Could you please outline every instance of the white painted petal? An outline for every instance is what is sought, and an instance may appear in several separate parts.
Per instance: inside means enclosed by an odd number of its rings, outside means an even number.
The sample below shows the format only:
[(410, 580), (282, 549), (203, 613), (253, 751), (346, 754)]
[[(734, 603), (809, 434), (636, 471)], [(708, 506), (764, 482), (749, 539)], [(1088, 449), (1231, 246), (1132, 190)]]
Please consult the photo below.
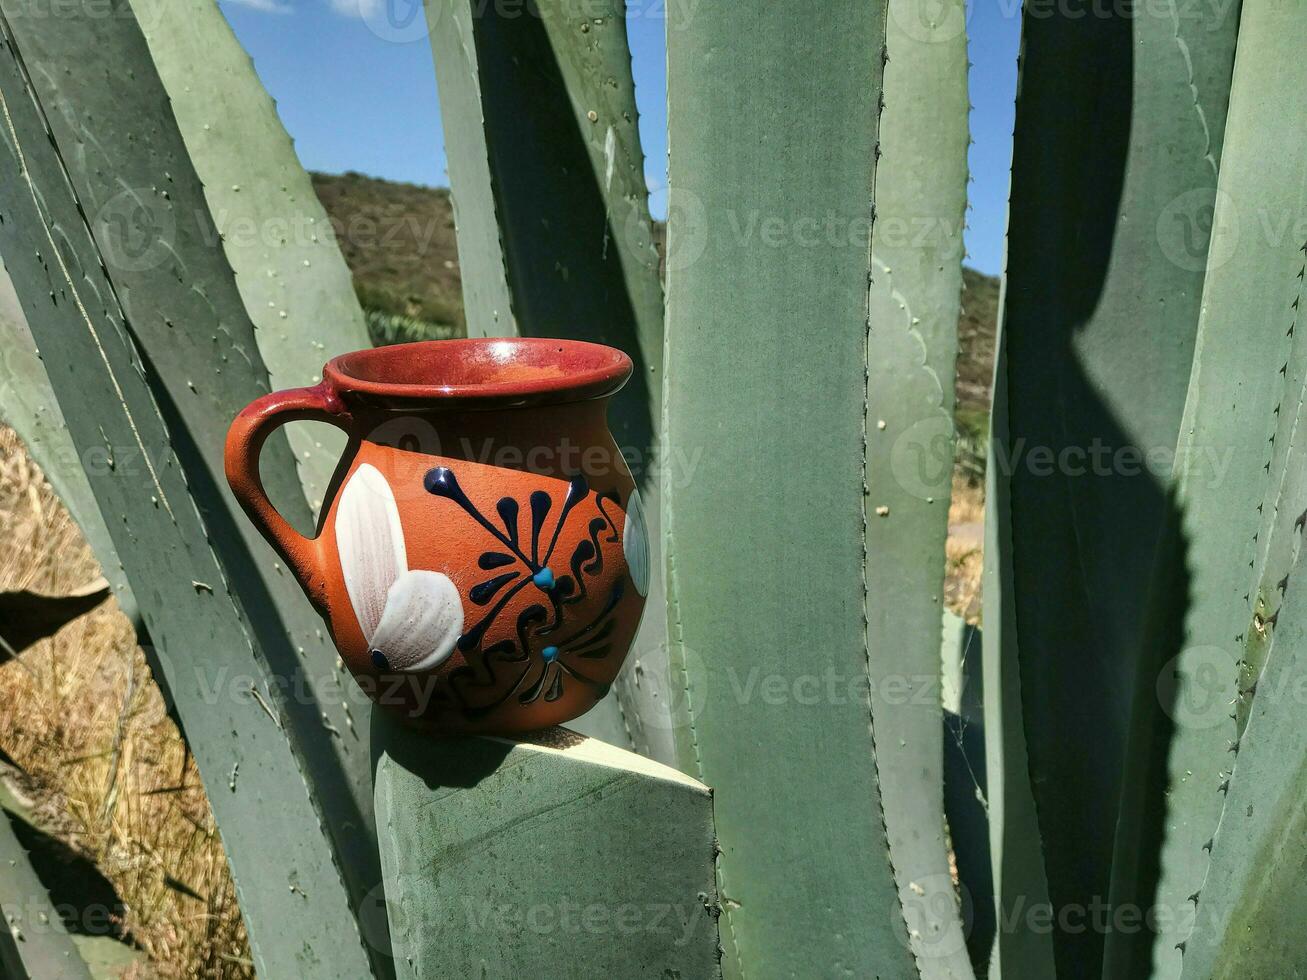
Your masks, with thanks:
[(384, 612), (371, 644), (373, 649), (382, 654), (391, 670), (402, 671), (428, 670), (438, 666), (448, 658), (463, 630), (464, 618), (462, 602), (457, 589), (446, 575), (429, 571), (410, 571), (403, 574), (390, 589)]
[(356, 469), (343, 488), (336, 514), (335, 525), (338, 552), (347, 593), (365, 638), (370, 645), (383, 614), (390, 588), (407, 569), (407, 559), (398, 509), (392, 491), (383, 475), (373, 466), (365, 463)]
[(650, 562), (648, 536), (644, 512), (640, 496), (638, 490), (633, 490), (627, 506), (622, 541), (625, 558), (631, 577), (637, 590), (641, 596), (647, 596), (650, 576)]

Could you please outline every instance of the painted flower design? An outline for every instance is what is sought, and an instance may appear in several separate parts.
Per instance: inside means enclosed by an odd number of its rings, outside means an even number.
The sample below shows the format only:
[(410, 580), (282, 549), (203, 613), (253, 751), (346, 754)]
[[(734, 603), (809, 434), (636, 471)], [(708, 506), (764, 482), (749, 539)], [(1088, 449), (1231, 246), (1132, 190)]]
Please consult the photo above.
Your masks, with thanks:
[[(621, 537), (618, 531), (620, 497), (617, 490), (594, 491), (581, 473), (570, 476), (560, 507), (546, 490), (531, 491), (525, 508), (512, 495), (499, 498), (492, 513), (470, 500), (452, 469), (442, 466), (427, 471), (423, 486), (431, 495), (450, 501), (487, 533), (487, 549), (479, 556), (478, 566), (487, 577), (470, 589), (468, 597), (477, 614), (457, 643), (469, 662), (451, 675), (454, 692), (469, 715), (490, 713), (515, 695), (523, 706), (541, 700), (552, 703), (563, 696), (565, 678), (592, 688), (596, 699), (603, 696), (609, 686), (591, 675), (587, 664), (597, 665), (613, 652), (613, 634), (620, 628), (616, 615), (626, 589), (620, 576), (608, 586), (601, 605), (577, 617), (605, 570), (605, 546), (621, 542), (633, 584), (644, 596), (649, 578), (648, 545), (642, 508), (635, 493), (630, 498)], [(533, 599), (515, 615), (514, 639), (503, 639), (482, 648), (482, 641), (512, 600), (522, 592)], [(583, 522), (584, 533), (562, 548), (563, 532), (573, 515)], [(485, 704), (479, 695), (492, 692), (493, 700)], [(502, 667), (514, 678), (505, 684)]]
[(463, 630), (464, 610), (457, 588), (447, 576), (438, 572), (409, 569), (399, 512), (390, 485), (375, 467), (362, 463), (350, 477), (341, 494), (335, 525), (338, 551), (346, 590), (376, 668), (385, 671), (417, 672), (436, 668), (450, 656)]

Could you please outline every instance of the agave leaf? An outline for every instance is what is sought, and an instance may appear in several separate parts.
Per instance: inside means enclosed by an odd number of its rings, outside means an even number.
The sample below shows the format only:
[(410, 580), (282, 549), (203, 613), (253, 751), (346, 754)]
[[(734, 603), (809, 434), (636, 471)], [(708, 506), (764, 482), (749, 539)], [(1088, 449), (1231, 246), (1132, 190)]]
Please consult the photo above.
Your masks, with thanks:
[[(59, 366), (50, 379), (77, 449), (106, 448), (115, 468), (91, 475), (93, 488), (131, 582), (154, 643), (152, 666), (178, 708), (226, 838), (257, 964), (268, 975), (298, 975), (309, 955), (316, 975), (358, 978), (371, 970), (352, 912), (352, 898), (377, 881), (367, 811), (353, 792), (371, 796), (366, 739), (330, 738), (330, 729), (347, 733), (350, 712), (334, 679), (335, 653), (294, 584), (238, 512), (223, 483), (220, 453), (227, 419), (268, 385), (248, 320), (209, 221), (205, 203), (136, 22), (121, 4), (106, 18), (99, 4), (64, 9), (57, 21), (34, 14), (27, 0), (3, 0), (5, 51), (0, 87), (5, 102), (4, 151), (12, 179), (3, 183), (3, 254), (46, 364)], [(280, 503), (307, 524), (308, 514), (284, 439), (269, 444), (265, 474)]]
[[(1207, 247), (1205, 224), (1214, 193), (1238, 17), (1233, 5), (1196, 8), (1176, 2), (1142, 16), (1122, 7), (1090, 18), (1073, 11), (1030, 10), (1024, 19), (1002, 323), (1008, 379), (1008, 456), (994, 459), (1008, 485), (1011, 544), (997, 588), (1011, 592), (1014, 618), (1004, 620), (1002, 637), (987, 623), (992, 649), (1014, 652), (1019, 668), (1023, 720), (1039, 833), (1024, 839), (1043, 855), (1002, 855), (1023, 864), (1042, 859), (1053, 908), (1079, 917), (1106, 900), (1136, 671), (1135, 660), (1158, 531), (1167, 519), (1166, 484), (1188, 386)], [(1052, 932), (1058, 976), (1100, 976), (1105, 932), (1070, 918)], [(1027, 942), (1004, 929), (1003, 943)], [(1007, 600), (987, 590), (987, 605)]]
[(688, 478), (665, 473), (669, 635), (674, 665), (685, 675), (681, 763), (715, 790), (725, 974), (917, 976), (885, 837), (868, 696), (864, 509), (868, 279), (871, 269), (866, 233), (871, 215), (886, 17), (885, 4), (834, 0), (816, 17), (802, 4), (672, 4), (668, 12), (670, 174), (666, 439), (696, 465)]
[[(274, 103), (260, 83), (249, 58), (229, 28), (215, 0), (132, 0), (186, 147), (204, 189), (204, 195), (249, 318), (254, 324), (259, 351), (274, 390), (316, 384), (323, 363), (338, 354), (371, 346), (364, 318), (332, 227), (280, 121)], [(286, 428), (307, 500), (315, 513), (319, 510), (345, 442), (343, 433), (329, 427), (292, 425)]]
[[(1307, 13), (1296, 3), (1250, 4), (1243, 14), (1195, 361), (1176, 463), (1188, 463), (1177, 474), (1192, 594), (1187, 615), (1165, 622), (1179, 654), (1160, 677), (1145, 677), (1141, 684), (1158, 684), (1172, 731), (1163, 761), (1136, 812), (1123, 815), (1122, 836), (1137, 832), (1138, 821), (1154, 810), (1164, 829), (1155, 871), (1116, 883), (1125, 899), (1188, 912), (1160, 919), (1156, 936), (1113, 937), (1115, 962), (1165, 979), (1180, 975), (1189, 941), (1200, 942), (1192, 910), (1203, 916), (1211, 841), (1231, 808), (1222, 789), (1231, 771), (1242, 768), (1242, 743), (1238, 736), (1239, 660), (1247, 648), (1250, 629), (1270, 630), (1269, 620), (1257, 621), (1259, 574), (1283, 580), (1297, 554), (1295, 516), (1283, 509), (1301, 494), (1300, 439), (1290, 419), (1302, 410), (1300, 314), (1305, 255), (1292, 220), (1278, 234), (1272, 216), (1307, 215), (1307, 152), (1282, 136), (1305, 123), (1301, 94), (1307, 75), (1292, 50), (1307, 21)], [(1266, 776), (1265, 801), (1282, 800), (1301, 760), (1285, 742), (1279, 777)], [(1250, 839), (1264, 845), (1281, 827), (1263, 812)], [(1293, 677), (1290, 664), (1276, 665), (1276, 655), (1292, 656), (1278, 638), (1272, 645), (1266, 671)], [(1247, 736), (1262, 722), (1257, 696), (1253, 698)], [(1276, 740), (1274, 720), (1261, 736)], [(1267, 708), (1266, 719), (1284, 710)]]
[(1029, 772), (1023, 708), (1012, 570), (1013, 536), (1009, 481), (1000, 472), (999, 460), (1010, 456), (1011, 441), (1008, 405), (1007, 337), (1001, 326), (997, 337), (988, 458), (985, 477), (985, 526), (983, 582), (986, 643), (982, 665), (986, 750), (986, 775), (995, 914), (1000, 923), (1017, 923), (999, 930), (991, 953), (989, 977), (1055, 977), (1051, 937), (1046, 932), (1022, 927), (1031, 911), (1049, 907), (1048, 884), (1039, 843), (1039, 830)]
[(971, 970), (945, 839), (943, 714), (940, 703), (940, 631), (953, 455), (953, 405), (967, 180), (968, 112), (965, 6), (961, 1), (939, 4), (931, 0), (890, 0), (876, 193), (877, 224), (873, 231), (866, 394), (866, 578), (867, 646), (876, 762), (890, 854), (913, 951), (922, 977), (967, 977)]
[(11, 980), (91, 980), (92, 975), (63, 923), (60, 913), (33, 868), (26, 852), (12, 829), (9, 815), (0, 809), (0, 901), (5, 921), (0, 930), (0, 973)]
[(1307, 858), (1307, 731), (1302, 724), (1303, 694), (1307, 689), (1307, 579), (1300, 574), (1292, 577), (1244, 734), (1197, 905), (1197, 918), (1184, 950), (1183, 978), (1290, 977), (1307, 970), (1307, 952), (1302, 941), (1301, 925), (1307, 912), (1307, 892), (1301, 870)]
[[(623, 1), (532, 0), (522, 5), (485, 4), (470, 0), (426, 0), (452, 189), (469, 335), (563, 336), (613, 345), (631, 355), (637, 367), (631, 381), (614, 400), (609, 419), (618, 446), (627, 451), (648, 512), (652, 567), (661, 568), (657, 468), (663, 348), (661, 289), (649, 215)], [(620, 701), (582, 720), (581, 728), (665, 762), (673, 761), (664, 616), (646, 615), (627, 666), (609, 696)], [(655, 576), (647, 602), (651, 611), (664, 608), (662, 576)]]
[(437, 742), (386, 726), (373, 740), (385, 747), (378, 760), (376, 786), (377, 823), (389, 829), (382, 844), (386, 902), (396, 957), (415, 977), (571, 977), (675, 976), (693, 978), (720, 978), (711, 791), (675, 770), (605, 744), (554, 728), (529, 740), (461, 739)]
[(29, 453), (86, 537), (116, 598), (120, 609), (141, 632), (138, 610), (126, 576), (86, 476), (82, 459), (70, 436), (8, 273), (0, 268), (0, 417), (18, 433)]

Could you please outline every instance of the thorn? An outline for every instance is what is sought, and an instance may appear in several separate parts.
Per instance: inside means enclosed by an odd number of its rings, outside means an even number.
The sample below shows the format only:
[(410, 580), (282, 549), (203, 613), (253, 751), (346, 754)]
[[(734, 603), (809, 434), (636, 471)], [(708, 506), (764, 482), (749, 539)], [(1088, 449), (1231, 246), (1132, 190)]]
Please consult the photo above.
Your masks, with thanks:
[(279, 730), (282, 729), (282, 724), (272, 709), (259, 690), (252, 684), (249, 692), (259, 705), (273, 722)]
[(1201, 892), (1197, 891), (1187, 897), (1187, 901), (1193, 902), (1196, 906), (1198, 903), (1200, 893)]

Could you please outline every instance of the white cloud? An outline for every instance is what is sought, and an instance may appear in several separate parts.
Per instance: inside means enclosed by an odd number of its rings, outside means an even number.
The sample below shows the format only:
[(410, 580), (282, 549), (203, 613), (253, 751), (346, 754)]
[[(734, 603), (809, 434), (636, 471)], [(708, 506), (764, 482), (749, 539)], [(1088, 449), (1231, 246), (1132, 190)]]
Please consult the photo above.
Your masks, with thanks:
[(330, 0), (330, 5), (337, 13), (348, 16), (358, 16), (364, 19), (374, 18), (383, 12), (386, 0)]
[(281, 0), (226, 0), (226, 2), (258, 11), (267, 13), (280, 14), (286, 14), (291, 13), (293, 9), (290, 4)]

